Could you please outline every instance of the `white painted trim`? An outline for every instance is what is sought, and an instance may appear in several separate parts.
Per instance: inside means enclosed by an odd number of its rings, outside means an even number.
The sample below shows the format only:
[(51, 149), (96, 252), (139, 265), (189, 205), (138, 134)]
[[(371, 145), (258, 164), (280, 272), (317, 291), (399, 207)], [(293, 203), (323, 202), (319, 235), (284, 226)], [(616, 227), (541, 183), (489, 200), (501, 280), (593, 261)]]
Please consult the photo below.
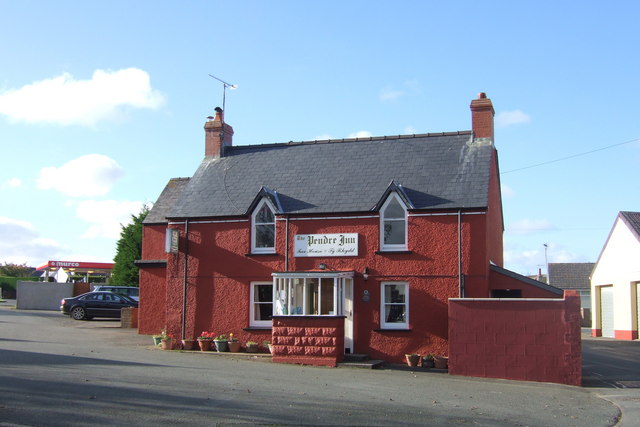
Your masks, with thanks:
[[(396, 192), (392, 192), (387, 198), (380, 209), (379, 222), (379, 245), (380, 251), (404, 251), (408, 249), (408, 213), (407, 208), (403, 200), (398, 195)], [(404, 244), (385, 244), (384, 239), (384, 229), (385, 217), (384, 212), (392, 200), (396, 200), (404, 211), (404, 217), (402, 220), (398, 219), (389, 219), (386, 221), (404, 221)]]
[[(385, 281), (380, 283), (380, 329), (409, 329), (410, 321), (409, 314), (410, 316), (409, 301), (410, 303), (409, 295), (410, 291), (409, 287), (409, 283), (405, 281)], [(388, 323), (384, 320), (385, 310), (385, 285), (405, 285), (405, 302), (404, 304), (406, 308), (405, 315), (405, 323)]]
[[(272, 320), (255, 320), (255, 302), (254, 300), (255, 294), (254, 292), (255, 286), (266, 285), (273, 286), (273, 282), (269, 281), (256, 281), (250, 283), (250, 321), (249, 323), (251, 327), (272, 327)], [(272, 308), (272, 316), (273, 314), (273, 291), (272, 294), (272, 302), (271, 300)]]
[[(272, 254), (276, 252), (275, 246), (277, 239), (275, 222), (276, 224), (276, 210), (275, 208), (268, 198), (265, 197), (257, 204), (254, 210), (251, 214), (251, 254)], [(264, 205), (267, 205), (271, 212), (273, 216), (274, 236), (273, 247), (258, 248), (255, 241), (256, 239), (256, 216), (260, 211)], [(270, 224), (269, 223), (265, 223), (260, 225)]]
[[(422, 214), (414, 213), (409, 213), (408, 216), (413, 217), (434, 216), (459, 216), (458, 212), (454, 212), (456, 213), (426, 213)], [(478, 212), (460, 212), (460, 215), (464, 216), (467, 215), (486, 215), (486, 212), (476, 211)]]
[[(189, 221), (190, 224), (202, 224), (223, 223), (232, 223), (249, 222), (249, 220), (247, 219), (239, 219), (237, 220), (209, 220), (193, 221)], [(168, 225), (183, 225), (187, 222), (169, 222)]]

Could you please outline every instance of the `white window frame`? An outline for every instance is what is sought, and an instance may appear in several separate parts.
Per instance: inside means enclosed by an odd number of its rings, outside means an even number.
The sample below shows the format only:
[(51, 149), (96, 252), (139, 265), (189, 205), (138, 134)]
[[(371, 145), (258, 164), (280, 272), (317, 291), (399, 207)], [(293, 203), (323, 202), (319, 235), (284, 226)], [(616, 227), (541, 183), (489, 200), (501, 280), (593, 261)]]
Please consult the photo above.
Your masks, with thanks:
[[(382, 206), (379, 212), (380, 220), (379, 230), (380, 240), (380, 251), (405, 251), (408, 247), (408, 212), (405, 204), (396, 192), (392, 192)], [(404, 244), (385, 244), (384, 238), (385, 232), (384, 228), (385, 224), (385, 221), (401, 221), (398, 219), (386, 219), (384, 214), (388, 206), (392, 200), (396, 200), (400, 205), (404, 212)]]
[[(409, 329), (409, 288), (408, 282), (388, 282), (381, 282), (380, 293), (380, 329)], [(405, 290), (405, 303), (387, 303), (385, 300), (386, 293), (384, 288), (389, 285), (404, 286)], [(405, 305), (405, 322), (400, 323), (398, 322), (386, 322), (385, 309), (387, 305)]]
[[(254, 298), (255, 298), (256, 293), (255, 291), (258, 286), (273, 286), (273, 282), (269, 281), (260, 281), (256, 282), (251, 282), (250, 287), (250, 320), (249, 325), (252, 327), (272, 327), (272, 320), (255, 320), (255, 306), (256, 302)], [(272, 316), (273, 314), (273, 292), (271, 292), (272, 298), (271, 302), (272, 308)]]
[[(265, 198), (260, 201), (257, 205), (252, 214), (251, 219), (251, 253), (258, 254), (268, 254), (276, 252), (275, 248), (276, 242), (276, 210), (272, 204)], [(257, 215), (260, 211), (265, 204), (271, 210), (274, 219), (273, 223), (274, 233), (274, 238), (273, 247), (256, 247), (256, 237), (257, 239), (256, 226), (261, 225), (272, 224), (270, 223), (257, 223), (256, 220)]]

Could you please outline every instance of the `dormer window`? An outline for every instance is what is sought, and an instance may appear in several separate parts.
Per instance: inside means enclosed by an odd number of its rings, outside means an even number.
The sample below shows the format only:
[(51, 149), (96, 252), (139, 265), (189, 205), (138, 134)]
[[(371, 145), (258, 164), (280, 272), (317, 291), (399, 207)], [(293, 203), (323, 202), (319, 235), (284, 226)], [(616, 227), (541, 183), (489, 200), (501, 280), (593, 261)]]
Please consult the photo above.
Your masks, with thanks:
[(267, 199), (263, 199), (257, 206), (252, 216), (252, 228), (251, 249), (252, 253), (275, 253), (275, 217), (274, 210)]
[(407, 250), (407, 211), (405, 205), (397, 194), (398, 193), (392, 192), (380, 210), (380, 247), (382, 251), (402, 251)]

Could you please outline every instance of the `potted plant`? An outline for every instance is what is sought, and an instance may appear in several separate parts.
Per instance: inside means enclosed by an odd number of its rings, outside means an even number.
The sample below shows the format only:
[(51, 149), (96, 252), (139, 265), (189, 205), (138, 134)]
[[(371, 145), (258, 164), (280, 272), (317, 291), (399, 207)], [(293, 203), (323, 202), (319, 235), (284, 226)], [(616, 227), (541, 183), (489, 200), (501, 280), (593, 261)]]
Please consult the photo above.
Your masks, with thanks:
[(258, 343), (254, 341), (247, 341), (246, 344), (246, 352), (249, 353), (257, 353), (258, 349)]
[(427, 369), (434, 368), (434, 356), (432, 353), (428, 353), (422, 360), (422, 366)]
[(185, 350), (194, 350), (196, 341), (193, 339), (183, 339), (182, 342), (182, 349)]
[(161, 348), (164, 350), (171, 350), (172, 348), (172, 338), (171, 336), (167, 334), (166, 329), (164, 329), (161, 333), (160, 338)]
[(434, 356), (434, 364), (436, 369), (448, 369), (448, 357), (446, 356)]
[(230, 352), (236, 353), (241, 351), (240, 350), (241, 345), (237, 338), (235, 338), (233, 333), (230, 333), (229, 336), (227, 343)]
[(420, 360), (420, 355), (415, 353), (410, 353), (405, 355), (408, 366), (413, 367), (417, 367)]
[(161, 342), (162, 336), (161, 334), (157, 334), (152, 336), (154, 343), (155, 346), (159, 346)]
[(268, 350), (269, 353), (272, 353), (272, 345), (270, 341), (266, 340), (264, 340), (263, 343), (263, 347)]
[(203, 331), (197, 338), (198, 344), (200, 348), (201, 351), (208, 351), (211, 349), (211, 345), (215, 334), (212, 332)]
[(228, 343), (227, 338), (225, 334), (221, 334), (212, 341), (214, 342), (216, 349), (216, 351), (221, 352), (226, 352), (228, 349)]

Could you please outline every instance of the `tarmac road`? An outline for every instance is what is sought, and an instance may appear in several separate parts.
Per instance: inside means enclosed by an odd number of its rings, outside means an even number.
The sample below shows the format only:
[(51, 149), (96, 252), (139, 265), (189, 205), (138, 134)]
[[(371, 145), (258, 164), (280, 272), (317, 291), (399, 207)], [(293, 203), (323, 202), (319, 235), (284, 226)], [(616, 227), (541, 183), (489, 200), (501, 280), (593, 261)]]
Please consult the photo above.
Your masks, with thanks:
[(250, 359), (196, 352), (162, 351), (152, 346), (150, 337), (137, 335), (135, 330), (121, 329), (119, 321), (106, 320), (74, 321), (56, 312), (15, 310), (5, 303), (0, 305), (0, 426), (159, 425), (439, 425), (520, 426), (611, 426), (617, 422), (620, 412), (614, 404), (597, 396), (592, 389), (551, 384), (455, 377), (442, 373), (394, 369), (368, 370), (341, 368), (324, 368), (270, 363), (268, 358)]

